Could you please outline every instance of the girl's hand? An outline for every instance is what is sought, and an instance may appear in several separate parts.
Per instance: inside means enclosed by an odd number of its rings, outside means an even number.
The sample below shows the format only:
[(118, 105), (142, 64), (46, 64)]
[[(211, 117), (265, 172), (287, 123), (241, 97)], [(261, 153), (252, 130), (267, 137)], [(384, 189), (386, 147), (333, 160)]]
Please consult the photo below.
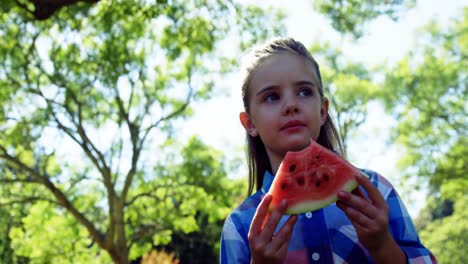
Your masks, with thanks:
[(394, 240), (388, 228), (389, 214), (389, 208), (384, 198), (378, 190), (367, 177), (360, 175), (357, 178), (358, 183), (368, 192), (369, 198), (362, 192), (360, 188), (356, 188), (352, 193), (342, 191), (338, 193), (339, 200), (336, 205), (346, 214), (356, 230), (359, 241), (366, 247), (375, 262), (381, 262), (392, 261), (392, 263), (398, 263), (403, 257), (403, 264), (406, 258), (402, 250)]
[(287, 253), (288, 245), (292, 235), (293, 226), (297, 220), (297, 216), (293, 215), (287, 220), (278, 232), (279, 233), (274, 234), (277, 226), (287, 207), (287, 202), (283, 200), (279, 207), (270, 214), (268, 208), (272, 199), (270, 194), (267, 194), (260, 203), (257, 209), (250, 228), (248, 236), (252, 257), (251, 262), (256, 264), (261, 263), (283, 263)]

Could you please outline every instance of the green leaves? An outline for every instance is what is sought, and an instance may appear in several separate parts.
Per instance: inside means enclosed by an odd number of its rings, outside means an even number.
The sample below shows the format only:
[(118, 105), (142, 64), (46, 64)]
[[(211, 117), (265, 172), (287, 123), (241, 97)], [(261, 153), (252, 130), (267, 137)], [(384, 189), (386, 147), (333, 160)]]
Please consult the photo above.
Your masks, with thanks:
[(342, 33), (349, 33), (356, 38), (360, 38), (364, 33), (364, 28), (367, 23), (381, 16), (385, 15), (393, 20), (397, 20), (402, 12), (403, 11), (412, 7), (416, 4), (414, 0), (370, 1), (347, 0), (321, 0), (313, 2), (315, 9), (331, 18), (333, 28)]
[(347, 150), (347, 144), (351, 137), (351, 133), (364, 123), (367, 117), (367, 107), (368, 103), (376, 98), (377, 92), (377, 88), (371, 79), (370, 74), (366, 68), (361, 63), (350, 62), (346, 61), (342, 54), (336, 49), (334, 49), (328, 44), (321, 45), (316, 45), (311, 48), (313, 55), (319, 58), (323, 56), (320, 68), (325, 96), (330, 100), (330, 112), (337, 122), (337, 126), (343, 141), (345, 155)]
[[(461, 34), (456, 36), (451, 32), (432, 31), (429, 38), (424, 46), (420, 45), (420, 51), (411, 54), (403, 60), (393, 69), (389, 69), (382, 94), (388, 108), (400, 122), (393, 136), (396, 140), (407, 148), (408, 156), (402, 164), (405, 167), (417, 167), (418, 175), (430, 178), (430, 184), (437, 190), (446, 179), (463, 178), (468, 168), (458, 162), (462, 157), (466, 156), (466, 151), (461, 146), (466, 143), (468, 136), (468, 127), (466, 122), (467, 102), (468, 96), (466, 84), (467, 78), (466, 64), (463, 55), (468, 52), (468, 46), (459, 46), (460, 39), (464, 39), (468, 32), (459, 30), (458, 24), (450, 29)], [(440, 43), (440, 46), (434, 46), (433, 43)]]
[(434, 253), (440, 263), (464, 263), (468, 261), (465, 253), (460, 253), (459, 248), (464, 247), (468, 233), (468, 226), (466, 222), (468, 197), (466, 193), (468, 168), (465, 161), (467, 156), (468, 130), (466, 115), (468, 111), (468, 94), (466, 85), (468, 76), (466, 58), (468, 51), (467, 32), (468, 10), (465, 8), (463, 16), (455, 21), (448, 29), (443, 29), (435, 24), (428, 25), (420, 36), (417, 50), (409, 54), (393, 68), (387, 70), (384, 89), (380, 93), (388, 110), (400, 121), (393, 134), (393, 139), (407, 150), (399, 163), (409, 176), (417, 176), (428, 183), (430, 196), (417, 221), (422, 242)]
[(105, 255), (97, 255), (99, 248), (95, 245), (85, 229), (76, 222), (69, 214), (62, 210), (57, 210), (54, 205), (40, 201), (30, 208), (28, 215), (22, 219), (23, 224), (21, 228), (17, 227), (13, 228), (10, 233), (11, 243), (17, 255), (30, 257), (34, 261), (39, 263), (52, 262), (68, 263), (87, 262), (93, 261), (106, 262), (110, 261), (109, 257)]
[(237, 6), (237, 22), (240, 26), (238, 33), (241, 39), (241, 49), (242, 51), (252, 47), (260, 41), (264, 41), (270, 36), (281, 36), (285, 35), (285, 28), (281, 26), (277, 27), (258, 27), (257, 25), (281, 24), (281, 21), (286, 17), (283, 11), (270, 8), (268, 10), (264, 10), (257, 6)]
[[(223, 156), (194, 139), (177, 159), (166, 159), (163, 143), (178, 138), (172, 122), (191, 116), (191, 101), (208, 99), (220, 76), (228, 68), (216, 69), (217, 45), (231, 33), (240, 30), (249, 34), (249, 42), (268, 37), (281, 26), (267, 26), (265, 31), (257, 23), (244, 28), (253, 13), (256, 21), (273, 21), (264, 19), (270, 14), (259, 8), (253, 9), (237, 3), (218, 0), (204, 1), (114, 1), (102, 0), (93, 4), (83, 3), (53, 6), (37, 21), (37, 11), (29, 1), (7, 1), (1, 8), (0, 23), (0, 160), (0, 203), (13, 211), (31, 207), (31, 215), (18, 214), (18, 223), (11, 224), (12, 243), (18, 250), (15, 254), (30, 258), (32, 262), (88, 263), (98, 254), (97, 261), (125, 263), (132, 257), (139, 257), (155, 243), (168, 243), (172, 237), (195, 233), (203, 226), (210, 225), (209, 241), (203, 244), (210, 247), (219, 240), (219, 223), (232, 205), (232, 196), (239, 196), (240, 184), (227, 182)], [(245, 37), (230, 42), (235, 49), (244, 43)], [(222, 54), (224, 61), (231, 61), (237, 54)], [(237, 10), (254, 10), (244, 14)], [(51, 226), (59, 232), (47, 230)]]
[(455, 200), (454, 211), (450, 216), (435, 220), (428, 225), (425, 229), (420, 232), (421, 239), (426, 247), (429, 247), (440, 263), (465, 263), (468, 261), (468, 257), (464, 253), (460, 253), (459, 249), (465, 247), (468, 234), (468, 224), (466, 220), (468, 216), (468, 198), (466, 194)]
[[(139, 251), (152, 243), (159, 245), (169, 244), (171, 240), (177, 238), (179, 242), (172, 242), (172, 246), (182, 251), (190, 249), (195, 250), (195, 246), (188, 241), (193, 236), (199, 240), (199, 245), (206, 246), (206, 241), (219, 241), (220, 231), (220, 225), (235, 204), (232, 199), (241, 197), (245, 190), (244, 180), (228, 180), (225, 169), (226, 162), (222, 154), (206, 145), (194, 136), (185, 146), (179, 146), (172, 150), (167, 149), (165, 159), (148, 174), (154, 176), (137, 179), (138, 187), (133, 188), (127, 201), (128, 207), (127, 215), (128, 227), (128, 235), (138, 245), (129, 252), (133, 256), (137, 256)], [(145, 229), (138, 228), (137, 222)], [(148, 215), (152, 217), (144, 217)]]

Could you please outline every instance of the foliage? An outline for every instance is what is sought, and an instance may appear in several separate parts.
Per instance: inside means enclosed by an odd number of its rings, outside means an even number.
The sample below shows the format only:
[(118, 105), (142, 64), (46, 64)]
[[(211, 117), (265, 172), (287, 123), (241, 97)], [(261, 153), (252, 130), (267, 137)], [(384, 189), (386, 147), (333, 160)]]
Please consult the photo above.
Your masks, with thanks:
[[(46, 202), (38, 202), (32, 206), (28, 215), (22, 219), (23, 225), (12, 229), (10, 233), (12, 248), (15, 248), (15, 254), (22, 256), (27, 256), (31, 258), (31, 263), (44, 263), (48, 262), (55, 263), (59, 262), (78, 263), (107, 263), (111, 262), (109, 256), (100, 251), (98, 246), (94, 244), (86, 229), (74, 220), (73, 217), (64, 210), (59, 209)], [(40, 243), (40, 241), (47, 241), (47, 243)]]
[(3, 208), (0, 207), (0, 222), (5, 224), (0, 225), (0, 260), (1, 260), (8, 263), (13, 263), (14, 253), (10, 245), (11, 243), (11, 239), (9, 238), (9, 234), (11, 227), (11, 222), (9, 218), (8, 212)]
[(439, 197), (433, 196), (429, 196), (426, 202), (426, 206), (422, 209), (417, 217), (414, 222), (417, 230), (422, 230), (426, 228), (430, 223), (436, 220), (452, 215), (454, 211), (453, 205), (453, 201), (449, 200), (443, 200)]
[[(0, 226), (0, 263), (27, 263), (29, 262), (27, 257), (16, 255), (14, 249), (11, 244), (12, 240), (10, 236), (10, 231), (15, 228), (21, 225), (21, 219), (27, 215), (29, 211), (30, 206), (24, 205), (14, 199), (9, 200), (5, 199), (7, 197), (0, 196), (0, 223), (2, 223)], [(4, 193), (2, 191), (7, 188), (11, 189), (17, 186), (0, 186), (0, 193)]]
[(433, 253), (437, 258), (440, 263), (453, 263), (460, 264), (468, 262), (468, 257), (459, 249), (466, 246), (468, 234), (468, 225), (466, 219), (468, 216), (468, 196), (466, 193), (468, 186), (468, 179), (464, 178), (447, 181), (441, 188), (440, 196), (430, 197), (425, 207), (418, 217), (416, 221), (417, 226), (420, 231), (420, 237), (423, 242)]
[(24, 10), (32, 15), (35, 19), (40, 20), (44, 20), (50, 18), (52, 15), (63, 7), (73, 5), (75, 5), (80, 2), (91, 3), (95, 3), (100, 0), (16, 0), (16, 2), (13, 0), (6, 0), (12, 7), (12, 3), (13, 3)]
[[(219, 245), (220, 229), (224, 220), (235, 204), (233, 199), (239, 197), (245, 189), (245, 185), (243, 181), (226, 178), (225, 164), (221, 153), (206, 146), (196, 138), (192, 138), (181, 150), (165, 151), (166, 155), (162, 163), (154, 168), (154, 175), (161, 175), (160, 182), (167, 182), (167, 188), (159, 185), (156, 190), (156, 195), (160, 194), (165, 199), (160, 199), (159, 203), (165, 206), (146, 208), (144, 203), (135, 203), (129, 215), (135, 221), (146, 214), (155, 215), (165, 215), (158, 211), (178, 212), (178, 214), (166, 214), (164, 218), (154, 219), (145, 223), (146, 228), (142, 231), (146, 233), (149, 227), (157, 228), (161, 221), (165, 227), (171, 224), (176, 228), (163, 230), (157, 237), (148, 237), (154, 246), (161, 248), (166, 248), (177, 253), (177, 257), (184, 263), (203, 263), (217, 261), (218, 257)], [(136, 193), (153, 193), (151, 184), (143, 181), (136, 190)], [(141, 250), (136, 254), (132, 255), (132, 259), (139, 256), (147, 250), (145, 240), (135, 241), (135, 247)], [(181, 162), (170, 162), (178, 159), (180, 156)], [(156, 199), (148, 195), (148, 198)]]
[(402, 167), (410, 169), (408, 174), (412, 174), (429, 179), (430, 186), (436, 191), (445, 183), (457, 179), (465, 179), (468, 172), (467, 164), (463, 159), (468, 156), (468, 126), (465, 115), (468, 111), (468, 93), (466, 84), (468, 83), (468, 68), (466, 57), (468, 53), (468, 9), (465, 9), (463, 20), (457, 22), (446, 32), (440, 31), (434, 23), (427, 28), (430, 35), (419, 47), (418, 51), (410, 53), (408, 57), (399, 62), (396, 67), (387, 71), (386, 82), (382, 95), (387, 107), (400, 122), (393, 135), (394, 140), (406, 148), (407, 154), (401, 160)]
[(241, 50), (249, 49), (253, 45), (257, 44), (258, 40), (264, 40), (269, 38), (269, 36), (283, 36), (285, 32), (284, 28), (279, 27), (273, 27), (269, 30), (265, 30), (265, 27), (257, 27), (263, 24), (265, 20), (265, 15), (269, 21), (276, 22), (283, 20), (287, 16), (280, 10), (276, 10), (270, 7), (266, 10), (265, 10), (257, 6), (253, 5), (241, 10), (237, 10), (242, 16), (243, 21), (237, 20), (240, 26), (239, 33), (240, 38), (243, 40), (241, 44)]
[(451, 263), (458, 264), (467, 263), (468, 257), (464, 252), (460, 252), (460, 249), (466, 247), (468, 232), (468, 223), (466, 220), (468, 216), (468, 197), (466, 194), (459, 197), (459, 199), (455, 200), (453, 213), (451, 215), (431, 221), (420, 233), (421, 240), (433, 253), (437, 258), (440, 263)]
[[(190, 102), (209, 98), (217, 75), (227, 69), (212, 58), (229, 61), (230, 54), (218, 52), (229, 39), (232, 50), (281, 30), (281, 26), (271, 26), (267, 31), (252, 25), (252, 13), (259, 25), (270, 25), (279, 15), (229, 1), (216, 0), (192, 1), (116, 1), (102, 0), (94, 4), (81, 3), (60, 8), (48, 19), (39, 22), (23, 5), (26, 1), (8, 1), (0, 17), (0, 166), (0, 198), (1, 209), (16, 214), (21, 221), (11, 222), (10, 237), (16, 255), (30, 258), (31, 262), (56, 262), (65, 263), (86, 262), (91, 259), (124, 263), (145, 253), (154, 246), (169, 243), (174, 232), (185, 234), (197, 231), (205, 220), (215, 231), (217, 222), (229, 209), (234, 186), (224, 182), (226, 177), (224, 157), (210, 153), (209, 148), (192, 140), (185, 155), (167, 155), (176, 142), (177, 132), (174, 128), (174, 121), (190, 117)], [(233, 42), (228, 36), (241, 28), (243, 37)], [(210, 178), (203, 181), (195, 176)], [(29, 214), (22, 214), (26, 207)]]
[(400, 121), (393, 134), (394, 140), (405, 148), (406, 152), (399, 164), (405, 169), (407, 178), (415, 176), (428, 183), (431, 196), (416, 222), (420, 233), (421, 240), (435, 255), (440, 263), (467, 263), (468, 257), (459, 249), (465, 247), (468, 234), (468, 226), (466, 222), (468, 196), (466, 192), (468, 185), (468, 167), (465, 161), (468, 154), (468, 125), (466, 117), (468, 110), (468, 94), (467, 90), (468, 76), (467, 66), (468, 46), (468, 8), (464, 8), (462, 17), (455, 20), (449, 28), (444, 30), (434, 23), (427, 26), (418, 45), (419, 49), (412, 52), (394, 68), (388, 69), (384, 89), (381, 94), (390, 112)]
[(343, 146), (346, 156), (347, 148), (347, 144), (351, 137), (351, 133), (366, 121), (367, 117), (367, 106), (369, 102), (376, 98), (377, 86), (371, 81), (371, 75), (365, 67), (365, 66), (359, 63), (346, 61), (342, 54), (338, 50), (333, 48), (328, 43), (324, 45), (314, 45), (311, 49), (312, 54), (318, 54), (314, 57), (320, 58), (320, 69), (325, 95), (329, 99), (330, 105), (329, 107), (331, 115), (336, 119), (338, 128), (343, 141)]
[(393, 20), (397, 20), (405, 10), (414, 7), (416, 0), (401, 0), (383, 1), (373, 0), (369, 1), (351, 0), (316, 0), (314, 4), (315, 9), (321, 13), (325, 14), (331, 20), (333, 28), (342, 33), (349, 33), (356, 38), (360, 38), (364, 33), (364, 27), (366, 23), (384, 15), (387, 16)]

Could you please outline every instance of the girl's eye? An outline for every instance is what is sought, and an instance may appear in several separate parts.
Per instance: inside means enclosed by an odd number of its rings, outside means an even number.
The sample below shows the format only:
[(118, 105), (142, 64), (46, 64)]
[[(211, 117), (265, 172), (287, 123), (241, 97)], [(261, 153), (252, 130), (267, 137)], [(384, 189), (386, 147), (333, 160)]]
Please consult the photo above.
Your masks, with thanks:
[(264, 100), (263, 98), (264, 102), (271, 102), (279, 99), (279, 95), (275, 93), (269, 93), (271, 94), (267, 94), (264, 98)]
[(302, 88), (299, 92), (298, 95), (301, 96), (311, 96), (313, 93), (312, 89), (308, 87), (304, 87), (306, 88)]

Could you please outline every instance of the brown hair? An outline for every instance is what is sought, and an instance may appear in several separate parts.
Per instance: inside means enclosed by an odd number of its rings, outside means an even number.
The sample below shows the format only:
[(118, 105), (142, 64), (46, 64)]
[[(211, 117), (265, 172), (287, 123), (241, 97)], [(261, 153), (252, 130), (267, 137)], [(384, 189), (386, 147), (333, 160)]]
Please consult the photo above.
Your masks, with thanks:
[[(317, 79), (319, 86), (319, 91), (322, 101), (324, 97), (323, 87), (320, 73), (319, 66), (315, 60), (302, 43), (291, 38), (279, 38), (271, 41), (263, 46), (257, 47), (251, 50), (248, 62), (244, 62), (245, 77), (242, 86), (242, 95), (245, 112), (249, 113), (249, 102), (248, 91), (252, 75), (257, 67), (266, 59), (281, 52), (288, 52), (303, 57), (312, 67)], [(248, 196), (252, 193), (254, 186), (256, 186), (256, 190), (260, 189), (263, 181), (264, 173), (272, 170), (271, 164), (266, 151), (264, 144), (259, 136), (253, 137), (247, 133), (247, 149), (249, 172), (249, 179)], [(341, 155), (344, 153), (341, 141), (339, 134), (332, 121), (328, 113), (326, 120), (321, 127), (317, 143)]]

